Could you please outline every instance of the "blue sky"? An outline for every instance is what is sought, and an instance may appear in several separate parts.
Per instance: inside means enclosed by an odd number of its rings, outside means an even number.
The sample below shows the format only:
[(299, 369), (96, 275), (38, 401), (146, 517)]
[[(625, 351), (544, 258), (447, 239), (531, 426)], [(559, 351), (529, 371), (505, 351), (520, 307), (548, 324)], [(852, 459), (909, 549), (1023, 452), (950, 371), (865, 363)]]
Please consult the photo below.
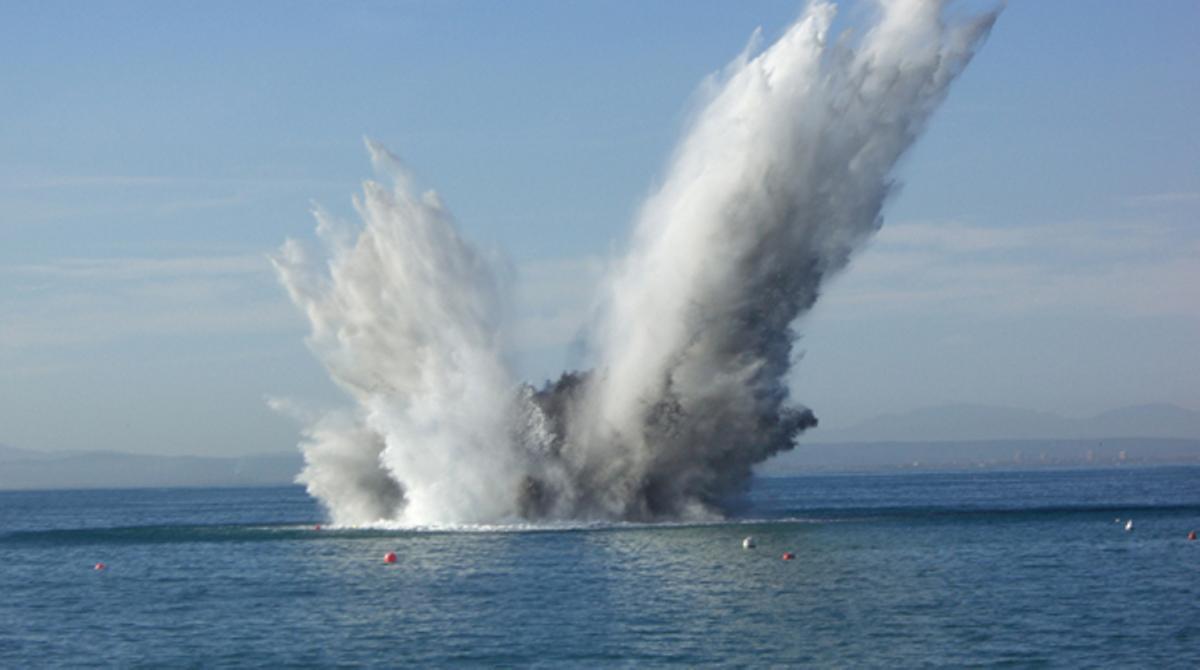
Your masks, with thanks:
[[(520, 274), (514, 364), (530, 379), (553, 375), (576, 359), (571, 346), (604, 263), (623, 247), (632, 214), (667, 159), (699, 82), (738, 53), (758, 25), (772, 39), (801, 11), (799, 2), (687, 3), (301, 3), (9, 2), (0, 9), (0, 442), (30, 448), (228, 454), (284, 450), (296, 442), (298, 425), (267, 408), (267, 396), (323, 407), (340, 399), (302, 343), (305, 329), (264, 259), (288, 237), (311, 238), (313, 202), (351, 219), (350, 197), (371, 173), (361, 138), (377, 138), (405, 159), (426, 185), (438, 190), (469, 238), (506, 253)], [(1200, 410), (1200, 123), (1200, 4), (1102, 2), (1010, 2), (991, 36), (899, 171), (904, 186), (885, 211), (885, 228), (801, 323), (805, 356), (794, 373), (794, 390), (833, 430), (879, 413), (951, 402), (1009, 405), (1081, 415), (1129, 404), (1165, 401)], [(841, 11), (846, 24), (866, 9), (849, 2)]]

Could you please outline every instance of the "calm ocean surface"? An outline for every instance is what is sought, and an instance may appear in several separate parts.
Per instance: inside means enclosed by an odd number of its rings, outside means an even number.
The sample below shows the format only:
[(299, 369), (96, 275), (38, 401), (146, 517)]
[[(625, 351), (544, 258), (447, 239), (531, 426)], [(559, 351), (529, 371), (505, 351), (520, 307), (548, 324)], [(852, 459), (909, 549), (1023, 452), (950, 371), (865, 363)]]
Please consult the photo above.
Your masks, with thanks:
[[(0, 667), (328, 667), (533, 666), (552, 667), (753, 666), (870, 667), (1200, 667), (1200, 543), (1186, 540), (1188, 531), (1200, 528), (1200, 466), (1093, 470), (808, 476), (759, 480), (734, 521), (708, 525), (451, 532), (314, 530), (322, 511), (298, 488), (0, 492)], [(757, 550), (740, 548), (745, 535), (757, 537)], [(381, 562), (387, 551), (398, 553), (396, 566)]]

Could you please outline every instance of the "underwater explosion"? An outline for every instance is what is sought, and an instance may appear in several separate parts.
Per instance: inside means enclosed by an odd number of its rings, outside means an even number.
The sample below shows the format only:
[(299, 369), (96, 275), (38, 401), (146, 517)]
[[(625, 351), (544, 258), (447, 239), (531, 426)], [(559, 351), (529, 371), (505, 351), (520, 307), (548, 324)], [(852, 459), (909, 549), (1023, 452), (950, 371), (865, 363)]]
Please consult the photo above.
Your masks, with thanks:
[(798, 317), (814, 306), (822, 286), (881, 225), (881, 209), (893, 187), (892, 171), (992, 26), (996, 12), (950, 22), (936, 0), (894, 0), (880, 3), (877, 20), (859, 39), (828, 39), (835, 6), (814, 1), (776, 43), (758, 52), (753, 45), (715, 78), (657, 190), (639, 211), (629, 251), (610, 271), (590, 341), (595, 342), (595, 368), (569, 373), (539, 389), (519, 382), (506, 365), (503, 337), (506, 288), (489, 260), (459, 235), (436, 193), (418, 193), (402, 167), (383, 147), (367, 142), (375, 167), (393, 179), (390, 187), (369, 181), (354, 202), (362, 227), (346, 228), (318, 210), (318, 233), (328, 247), (328, 261), (315, 262), (300, 243), (290, 239), (272, 260), (291, 298), (311, 322), (310, 346), (355, 407), (325, 414), (307, 428), (302, 446), (307, 465), (298, 479), (327, 507), (335, 523), (469, 524), (535, 520), (652, 520), (712, 518), (723, 501), (747, 487), (753, 465), (794, 446), (799, 433), (817, 423), (811, 410), (790, 402), (787, 384)]

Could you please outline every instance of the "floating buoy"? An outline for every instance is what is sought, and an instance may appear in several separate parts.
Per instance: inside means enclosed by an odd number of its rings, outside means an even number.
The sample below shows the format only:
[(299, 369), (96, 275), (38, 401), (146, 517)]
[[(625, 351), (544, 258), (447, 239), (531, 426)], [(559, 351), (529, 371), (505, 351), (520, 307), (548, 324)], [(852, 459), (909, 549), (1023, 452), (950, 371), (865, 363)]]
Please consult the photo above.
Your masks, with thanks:
[(782, 556), (782, 560), (787, 561), (793, 560), (795, 557), (794, 553), (790, 552), (785, 552)]
[(313, 529), (315, 531), (320, 531), (322, 528), (323, 527), (319, 524), (316, 524)]
[(1131, 532), (1133, 529), (1133, 522), (1131, 518), (1130, 520), (1128, 520), (1124, 528), (1126, 532)]
[(1186, 538), (1190, 541), (1195, 541), (1197, 538), (1197, 533), (1195, 530), (1191, 530)]
[(742, 545), (744, 549), (752, 549), (756, 547), (755, 541), (752, 536), (748, 536), (743, 540)]
[(393, 564), (397, 562), (397, 555), (393, 552), (387, 552), (384, 557), (384, 562), (388, 564)]
[(106, 564), (102, 562), (99, 562), (94, 565), (94, 570), (97, 571), (101, 571), (106, 569)]

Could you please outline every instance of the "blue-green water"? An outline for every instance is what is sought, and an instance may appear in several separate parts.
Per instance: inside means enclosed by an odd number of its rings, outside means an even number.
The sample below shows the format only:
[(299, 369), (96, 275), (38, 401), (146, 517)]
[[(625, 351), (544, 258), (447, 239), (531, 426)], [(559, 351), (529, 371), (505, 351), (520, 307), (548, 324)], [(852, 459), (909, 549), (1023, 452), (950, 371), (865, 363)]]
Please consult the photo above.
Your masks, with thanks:
[[(321, 510), (297, 488), (23, 492), (0, 493), (0, 667), (479, 666), (608, 667), (694, 666), (926, 667), (1200, 667), (1200, 542), (1188, 542), (1187, 531), (1200, 528), (1200, 467), (1061, 471), (819, 476), (760, 480), (730, 523), (692, 525), (455, 532), (314, 530)], [(757, 537), (758, 549), (740, 548), (745, 535)], [(397, 565), (381, 562), (387, 551), (398, 553)], [(1127, 534), (1116, 518), (1136, 523)]]

